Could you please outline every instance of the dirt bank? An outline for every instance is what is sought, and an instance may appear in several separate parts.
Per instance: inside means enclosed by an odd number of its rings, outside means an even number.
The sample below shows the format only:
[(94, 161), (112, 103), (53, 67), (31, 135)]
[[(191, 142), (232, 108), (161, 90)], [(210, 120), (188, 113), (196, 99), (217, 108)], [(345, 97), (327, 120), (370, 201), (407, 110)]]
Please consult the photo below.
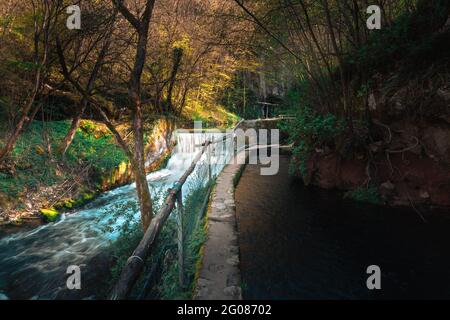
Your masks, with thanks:
[[(382, 203), (393, 206), (417, 206), (450, 208), (450, 62), (446, 59), (436, 59), (432, 63), (416, 64), (409, 60), (400, 60), (392, 70), (374, 73), (369, 80), (370, 85), (365, 93), (352, 97), (359, 110), (355, 111), (355, 119), (351, 127), (346, 123), (345, 128), (324, 143), (320, 142), (310, 147), (298, 164), (307, 168), (301, 173), (306, 183), (328, 189), (335, 188), (360, 193), (371, 187), (375, 190)], [(311, 136), (311, 142), (318, 138)]]

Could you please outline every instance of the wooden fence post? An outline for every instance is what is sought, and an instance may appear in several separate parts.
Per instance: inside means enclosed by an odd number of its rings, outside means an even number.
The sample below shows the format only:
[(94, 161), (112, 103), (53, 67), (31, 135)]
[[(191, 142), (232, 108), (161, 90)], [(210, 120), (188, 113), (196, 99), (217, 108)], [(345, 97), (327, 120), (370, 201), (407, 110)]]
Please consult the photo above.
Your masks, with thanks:
[(179, 283), (181, 288), (184, 288), (185, 281), (184, 280), (184, 210), (182, 200), (182, 191), (181, 187), (177, 194), (177, 207), (178, 211), (177, 220), (178, 229), (177, 227), (178, 237), (178, 254), (179, 274)]
[(212, 175), (211, 160), (212, 159), (211, 154), (211, 145), (209, 145), (207, 150), (207, 154), (208, 176), (208, 184), (210, 183), (212, 179)]
[(174, 208), (179, 195), (179, 199), (182, 200), (181, 188), (192, 173), (211, 142), (208, 140), (203, 146), (202, 150), (195, 157), (190, 166), (175, 184), (173, 188), (169, 189), (169, 193), (163, 205), (156, 216), (153, 218), (149, 227), (145, 232), (143, 237), (123, 268), (120, 277), (110, 294), (109, 299), (116, 300), (126, 299), (129, 295), (139, 277), (144, 265), (144, 261), (154, 248), (156, 240), (169, 216)]

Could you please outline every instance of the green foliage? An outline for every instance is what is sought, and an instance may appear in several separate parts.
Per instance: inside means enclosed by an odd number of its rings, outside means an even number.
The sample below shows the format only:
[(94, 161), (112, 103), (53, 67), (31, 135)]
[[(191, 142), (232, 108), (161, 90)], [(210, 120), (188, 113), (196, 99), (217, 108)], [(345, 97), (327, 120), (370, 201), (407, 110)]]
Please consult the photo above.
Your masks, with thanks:
[[(33, 121), (19, 138), (11, 154), (11, 158), (16, 165), (16, 172), (15, 176), (0, 172), (0, 191), (11, 197), (16, 197), (23, 191), (36, 189), (40, 186), (50, 186), (72, 177), (71, 173), (66, 170), (62, 170), (57, 163), (62, 161), (57, 151), (58, 146), (66, 134), (70, 126), (70, 121), (57, 121), (49, 122)], [(123, 151), (116, 145), (111, 135), (107, 134), (99, 134), (95, 132), (94, 123), (85, 128), (78, 130), (64, 160), (66, 167), (83, 169), (88, 166), (99, 176), (116, 168), (124, 161), (127, 162), (127, 158)]]
[(52, 222), (56, 221), (59, 217), (59, 215), (60, 215), (58, 211), (52, 208), (50, 209), (41, 209), (40, 212), (44, 218), (45, 221), (48, 222)]
[(448, 5), (447, 0), (441, 0), (433, 4), (434, 11), (427, 10), (405, 11), (397, 18), (393, 24), (373, 33), (368, 42), (360, 48), (356, 55), (348, 56), (347, 63), (352, 64), (358, 64), (358, 68), (363, 69), (372, 73), (379, 71), (390, 71), (399, 61), (416, 71), (418, 64), (426, 64), (440, 58), (444, 58), (448, 56), (450, 50), (448, 33), (433, 33), (442, 21), (443, 17), (448, 10)]
[(359, 202), (368, 203), (375, 205), (380, 205), (383, 203), (378, 189), (377, 187), (373, 185), (369, 185), (368, 187), (360, 187), (354, 190), (347, 192), (345, 195), (346, 198), (349, 198)]
[(397, 20), (392, 26), (383, 29), (378, 32), (374, 33), (368, 43), (360, 48), (357, 59), (359, 60), (359, 64), (370, 70), (375, 68), (384, 67), (388, 64), (394, 62), (392, 59), (401, 57), (406, 53), (410, 45), (408, 36), (411, 17), (411, 13), (405, 13), (397, 19)]
[(289, 142), (294, 144), (293, 155), (296, 161), (292, 162), (291, 165), (290, 172), (293, 174), (299, 171), (304, 176), (306, 175), (307, 171), (306, 165), (311, 153), (316, 147), (320, 147), (325, 144), (332, 144), (337, 135), (341, 134), (344, 130), (345, 126), (343, 121), (337, 119), (337, 117), (331, 114), (317, 114), (308, 107), (302, 107), (297, 111), (294, 121), (284, 122), (280, 123), (280, 129), (290, 133)]
[(27, 189), (34, 189), (41, 185), (48, 186), (62, 180), (64, 178), (57, 175), (57, 166), (51, 164), (52, 155), (49, 155), (44, 146), (48, 138), (52, 139), (51, 135), (43, 134), (50, 131), (45, 130), (41, 122), (34, 121), (30, 125), (28, 129), (21, 135), (14, 148), (11, 157), (16, 165), (16, 175), (11, 175), (3, 174), (0, 178), (0, 191), (12, 197), (16, 196)]
[(99, 136), (95, 134), (95, 125), (92, 123), (86, 123), (81, 130), (79, 129), (66, 156), (67, 160), (74, 163), (78, 162), (84, 165), (90, 164), (98, 174), (103, 174), (109, 172), (119, 166), (123, 162), (129, 162), (123, 150), (116, 146), (113, 137), (109, 134), (103, 134)]
[[(195, 274), (197, 270), (197, 263), (200, 258), (200, 250), (206, 239), (206, 233), (204, 227), (205, 221), (202, 217), (201, 211), (202, 207), (208, 187), (199, 187), (188, 196), (185, 202), (185, 209), (184, 228), (186, 236), (184, 250), (185, 250), (184, 273), (186, 281), (185, 287), (180, 287), (178, 279), (179, 266), (177, 262), (165, 265), (162, 274), (161, 280), (158, 286), (158, 297), (163, 300), (172, 299), (191, 299), (195, 283)], [(171, 255), (174, 259), (178, 253), (175, 246), (176, 242), (173, 242), (173, 249)], [(176, 234), (175, 229), (172, 233)], [(173, 227), (177, 227), (174, 223)]]
[[(185, 261), (184, 270), (186, 282), (185, 287), (180, 287), (178, 279), (179, 271), (179, 267), (178, 263), (173, 263), (167, 266), (162, 275), (161, 281), (158, 289), (160, 293), (159, 298), (163, 300), (169, 300), (192, 299), (192, 294), (195, 283), (194, 284), (197, 262), (200, 258), (200, 250), (206, 239), (206, 234), (203, 226), (205, 222), (204, 220), (198, 221), (199, 227), (195, 228), (188, 238), (185, 248)], [(176, 258), (176, 250), (173, 250), (172, 258)]]
[[(139, 219), (136, 219), (135, 214), (139, 209), (137, 201), (127, 201), (129, 202), (116, 204), (111, 212), (112, 213), (109, 222), (110, 226), (105, 227), (105, 232), (115, 232), (119, 233), (118, 238), (112, 244), (112, 255), (115, 260), (115, 264), (111, 270), (111, 286), (118, 280), (120, 273), (128, 258), (136, 247), (143, 236), (143, 231)], [(120, 218), (124, 220), (123, 224), (117, 227), (110, 227)]]
[(12, 67), (21, 71), (25, 71), (27, 72), (42, 68), (42, 65), (37, 64), (33, 62), (25, 61), (8, 61), (7, 65), (8, 64), (11, 68)]
[[(287, 108), (287, 109), (291, 110), (296, 111), (298, 108), (302, 103), (302, 99), (306, 98), (305, 97), (307, 83), (306, 82), (302, 82), (297, 86), (289, 90), (286, 96), (285, 100), (285, 104)], [(304, 100), (303, 103), (304, 105)]]
[(231, 112), (220, 105), (215, 105), (214, 108), (208, 106), (197, 101), (190, 101), (186, 109), (188, 113), (188, 117), (187, 119), (189, 122), (194, 121), (201, 121), (204, 128), (227, 128), (231, 127), (240, 120), (240, 117), (232, 112)]
[(245, 119), (256, 119), (261, 117), (261, 110), (260, 106), (256, 104), (258, 97), (257, 93), (250, 89), (241, 74), (235, 74), (230, 83), (222, 90), (220, 99), (220, 103), (226, 107), (226, 109), (232, 112)]

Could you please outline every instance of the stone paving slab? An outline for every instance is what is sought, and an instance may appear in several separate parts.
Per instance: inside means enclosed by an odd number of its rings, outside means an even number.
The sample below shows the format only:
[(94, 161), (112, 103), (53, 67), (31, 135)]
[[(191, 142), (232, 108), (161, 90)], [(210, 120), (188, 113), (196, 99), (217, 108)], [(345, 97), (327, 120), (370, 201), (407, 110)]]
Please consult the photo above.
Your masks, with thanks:
[[(194, 299), (199, 300), (241, 300), (242, 298), (239, 251), (237, 227), (234, 193), (234, 176), (239, 173), (243, 165), (237, 164), (235, 157), (235, 161), (225, 167), (217, 179), (215, 190), (212, 196), (208, 213), (208, 226), (207, 239), (204, 245), (203, 252), (202, 262), (195, 290)], [(236, 156), (240, 159), (246, 155), (242, 152)]]

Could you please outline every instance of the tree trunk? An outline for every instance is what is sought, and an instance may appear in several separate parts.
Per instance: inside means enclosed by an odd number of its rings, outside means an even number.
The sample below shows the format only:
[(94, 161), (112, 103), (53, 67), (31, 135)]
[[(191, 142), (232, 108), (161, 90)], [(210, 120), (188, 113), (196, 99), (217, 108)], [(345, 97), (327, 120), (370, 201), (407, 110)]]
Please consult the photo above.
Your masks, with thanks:
[(40, 86), (40, 71), (38, 71), (39, 75), (37, 75), (35, 86), (32, 95), (23, 110), (19, 121), (16, 125), (13, 132), (8, 139), (7, 143), (0, 151), (0, 162), (4, 160), (12, 151), (25, 125), (34, 119), (28, 117), (28, 114), (31, 109), (33, 105), (38, 91)]
[[(62, 156), (64, 157), (74, 138), (77, 130), (81, 121), (83, 114), (86, 109), (88, 105), (88, 99), (84, 95), (80, 103), (81, 107), (78, 113), (74, 118), (72, 122), (71, 126), (65, 137), (58, 148)], [(110, 46), (111, 42), (112, 29), (106, 39), (100, 51), (87, 83), (86, 88), (86, 92), (90, 95), (92, 91), (102, 64), (104, 60)]]
[(79, 111), (77, 115), (73, 118), (70, 129), (68, 131), (65, 137), (58, 148), (58, 150), (63, 157), (64, 157), (74, 138), (82, 118), (82, 116), (86, 108), (88, 103), (87, 99), (83, 98), (82, 101), (82, 106)]
[(145, 9), (141, 16), (136, 18), (125, 6), (123, 1), (112, 1), (116, 7), (128, 21), (136, 30), (138, 35), (138, 39), (134, 64), (130, 77), (129, 86), (129, 97), (132, 109), (133, 119), (133, 129), (135, 141), (134, 158), (134, 164), (133, 169), (135, 177), (137, 193), (139, 201), (141, 214), (141, 219), (144, 231), (146, 231), (152, 220), (152, 202), (148, 185), (146, 178), (145, 164), (144, 137), (143, 109), (141, 98), (141, 80), (147, 53), (148, 35), (150, 23), (154, 6), (155, 0), (147, 0)]
[(168, 92), (167, 99), (167, 104), (168, 106), (167, 111), (169, 112), (173, 112), (173, 103), (172, 101), (173, 91), (175, 84), (176, 78), (179, 68), (180, 67), (183, 54), (183, 49), (179, 48), (175, 48), (173, 51), (173, 65), (170, 77)]
[(133, 127), (135, 138), (135, 151), (134, 149), (135, 165), (134, 172), (136, 184), (136, 188), (140, 206), (141, 218), (144, 231), (147, 229), (151, 222), (152, 218), (152, 201), (146, 177), (145, 162), (146, 160), (144, 148), (144, 134), (142, 108), (140, 101), (136, 101), (134, 106)]
[[(27, 124), (32, 121), (35, 114), (34, 111), (30, 117), (28, 115), (33, 106), (33, 105), (38, 94), (42, 88), (43, 68), (47, 62), (48, 47), (49, 27), (51, 17), (50, 16), (50, 9), (48, 1), (44, 1), (43, 6), (43, 12), (41, 13), (34, 11), (34, 57), (34, 61), (37, 67), (33, 89), (31, 94), (27, 102), (23, 108), (21, 116), (6, 144), (0, 151), (0, 162), (4, 160), (12, 151), (22, 131)], [(40, 54), (39, 45), (40, 38), (43, 33), (44, 46), (42, 54), (42, 59), (39, 58)], [(42, 22), (40, 26), (38, 24), (38, 17), (42, 13)]]

